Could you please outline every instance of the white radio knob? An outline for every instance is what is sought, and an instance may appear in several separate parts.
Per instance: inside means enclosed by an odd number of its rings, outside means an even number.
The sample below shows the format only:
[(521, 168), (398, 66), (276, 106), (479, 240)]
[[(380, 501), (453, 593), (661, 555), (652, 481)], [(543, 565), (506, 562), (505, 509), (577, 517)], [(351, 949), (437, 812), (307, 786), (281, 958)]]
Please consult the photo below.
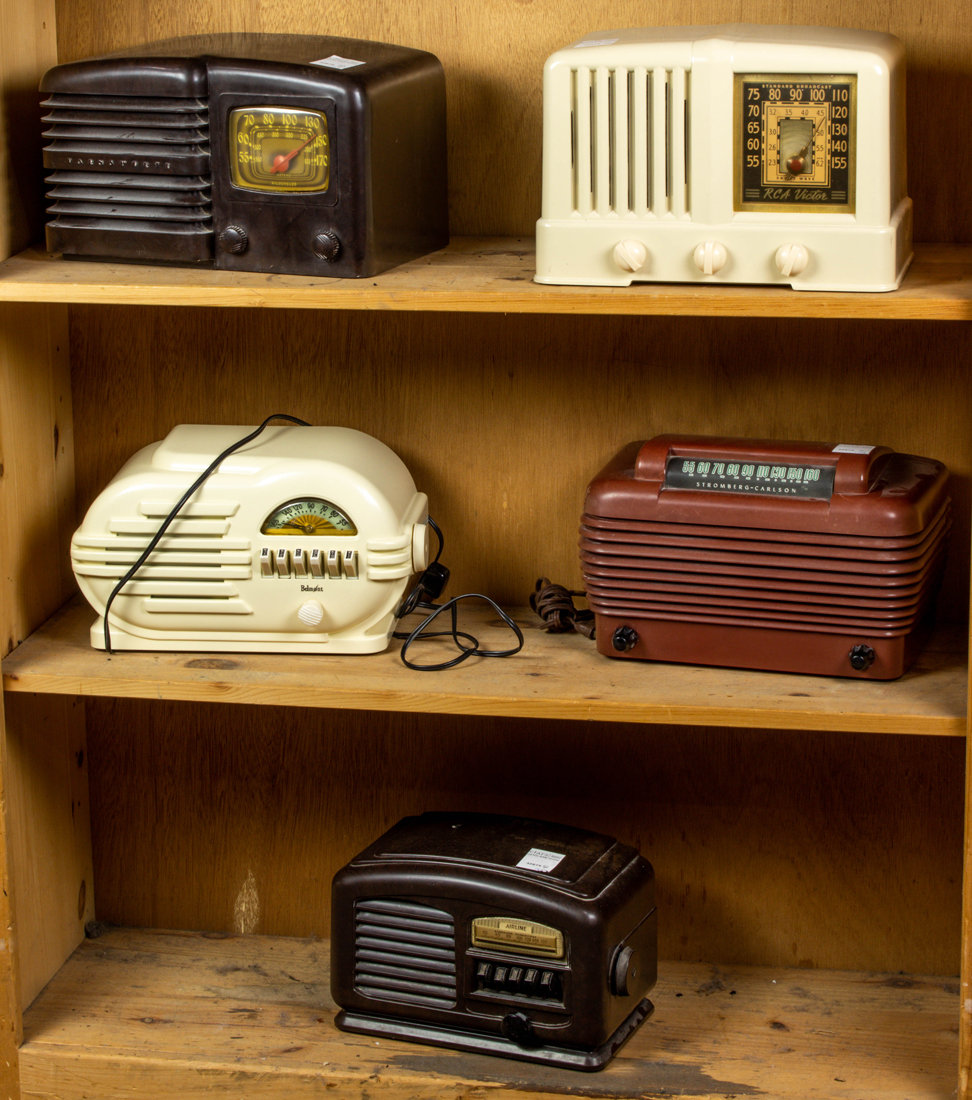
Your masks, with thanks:
[(623, 241), (616, 245), (613, 255), (616, 265), (623, 271), (634, 273), (641, 269), (647, 261), (648, 253), (646, 248), (640, 241), (629, 239)]
[(711, 275), (718, 272), (725, 264), (728, 257), (727, 251), (722, 244), (714, 241), (707, 241), (697, 246), (693, 254), (693, 259), (695, 264), (704, 275)]
[(311, 599), (304, 602), (300, 607), (297, 613), (299, 620), (308, 627), (312, 628), (318, 626), (322, 621), (324, 617), (324, 609), (319, 601)]
[(775, 254), (775, 262), (783, 277), (800, 274), (806, 267), (809, 261), (809, 251), (802, 245), (798, 244), (782, 245)]
[(430, 529), (428, 523), (415, 523), (412, 528), (412, 567), (415, 572), (422, 572), (429, 566), (430, 536)]

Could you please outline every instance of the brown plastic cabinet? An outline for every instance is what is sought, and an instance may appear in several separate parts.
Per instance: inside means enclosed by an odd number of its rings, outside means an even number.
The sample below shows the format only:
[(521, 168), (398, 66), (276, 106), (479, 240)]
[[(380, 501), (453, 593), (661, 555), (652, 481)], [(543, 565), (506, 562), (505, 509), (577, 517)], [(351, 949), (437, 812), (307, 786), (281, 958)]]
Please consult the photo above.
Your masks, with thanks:
[[(538, 286), (531, 281), (533, 224), (539, 213), (541, 65), (552, 50), (597, 27), (763, 19), (760, 3), (519, 0), (326, 4), (321, 0), (144, 5), (135, 0), (1, 0), (3, 194), (0, 279), (0, 634), (4, 675), (0, 876), (0, 1083), (8, 1097), (362, 1096), (713, 1095), (949, 1097), (968, 1093), (967, 920), (963, 894), (972, 393), (968, 381), (972, 311), (972, 145), (963, 134), (972, 88), (972, 8), (958, 0), (851, 0), (834, 13), (800, 0), (773, 12), (790, 23), (839, 21), (898, 33), (909, 52), (909, 170), (919, 247), (903, 289), (890, 295), (812, 295), (758, 288), (641, 287), (626, 291)], [(332, 281), (67, 262), (38, 251), (43, 212), (35, 85), (49, 65), (159, 38), (230, 29), (365, 36), (433, 50), (448, 76), (452, 244), (445, 251), (368, 281)], [(887, 685), (607, 660), (582, 637), (541, 635), (522, 608), (539, 575), (577, 585), (576, 532), (586, 482), (623, 443), (666, 431), (875, 443), (944, 460), (953, 473), (955, 527), (936, 634), (913, 672)], [(78, 515), (130, 454), (180, 422), (253, 424), (274, 410), (360, 428), (401, 453), (446, 533), (452, 592), (483, 591), (518, 611), (528, 637), (521, 655), (434, 675), (406, 672), (394, 651), (372, 658), (96, 654), (86, 643), (92, 613), (76, 597), (66, 549)], [(327, 986), (330, 877), (351, 855), (406, 813), (452, 808), (529, 814), (607, 832), (643, 851), (658, 873), (660, 960), (655, 1016), (604, 1073), (589, 1077), (337, 1033)], [(487, 637), (489, 614), (468, 612)]]

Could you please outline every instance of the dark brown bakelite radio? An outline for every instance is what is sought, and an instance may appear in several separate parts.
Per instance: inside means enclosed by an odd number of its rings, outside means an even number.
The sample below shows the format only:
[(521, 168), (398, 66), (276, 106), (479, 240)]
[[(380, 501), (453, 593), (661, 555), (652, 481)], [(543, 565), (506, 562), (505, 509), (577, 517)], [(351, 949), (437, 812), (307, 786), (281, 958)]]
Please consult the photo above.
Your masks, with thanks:
[(345, 1030), (587, 1070), (601, 1069), (653, 1010), (647, 995), (656, 981), (657, 935), (653, 870), (637, 851), (607, 837), (560, 825), (509, 816), (456, 813), (428, 813), (404, 819), (339, 871), (332, 884), (332, 996), (341, 1009), (335, 1023)]
[(342, 38), (282, 35), (221, 34), (171, 40), (55, 67), (43, 77), (48, 197), (47, 248), (67, 257), (205, 265), (222, 269), (339, 277), (367, 277), (448, 244), (444, 71), (431, 53), (383, 43)]
[(934, 460), (893, 452), (885, 447), (691, 437), (661, 436), (625, 447), (589, 484), (580, 534), (580, 557), (588, 603), (594, 612), (598, 651), (609, 656), (877, 679), (897, 678), (911, 665), (930, 628), (944, 568), (951, 507), (945, 466)]

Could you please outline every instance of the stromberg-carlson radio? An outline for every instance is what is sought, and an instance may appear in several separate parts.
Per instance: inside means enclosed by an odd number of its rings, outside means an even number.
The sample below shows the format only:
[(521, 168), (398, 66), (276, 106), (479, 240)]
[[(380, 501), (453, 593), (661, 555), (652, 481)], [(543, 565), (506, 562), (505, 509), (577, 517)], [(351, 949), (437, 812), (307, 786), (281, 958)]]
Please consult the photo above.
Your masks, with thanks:
[(790, 284), (794, 289), (885, 291), (898, 287), (912, 257), (912, 205), (906, 190), (904, 51), (899, 39), (884, 33), (839, 28), (742, 25), (663, 27), (595, 32), (549, 57), (544, 70), (542, 215), (537, 224), (537, 282), (626, 286), (635, 281)]
[(580, 531), (580, 559), (589, 606), (594, 613), (598, 652), (609, 656), (878, 679), (897, 678), (911, 665), (930, 629), (944, 568), (951, 513), (947, 470), (939, 461), (890, 451), (885, 447), (693, 437), (661, 436), (625, 447), (589, 484)]
[(336, 874), (332, 888), (331, 989), (340, 1008), (335, 1024), (345, 1030), (587, 1070), (601, 1069), (653, 1010), (647, 995), (656, 981), (657, 936), (653, 870), (636, 850), (604, 836), (564, 826), (515, 817), (461, 813), (430, 813), (403, 819)]
[[(412, 573), (426, 568), (430, 551), (426, 496), (418, 491), (404, 463), (384, 444), (361, 432), (342, 427), (274, 426), (226, 458), (177, 515), (143, 565), (112, 602), (109, 618), (112, 646), (122, 650), (233, 651), (309, 653), (372, 653), (386, 649), (397, 621), (397, 609)], [(163, 440), (136, 452), (92, 504), (71, 542), (72, 565), (82, 592), (101, 617), (114, 588), (147, 548), (166, 517), (209, 464), (253, 429), (238, 426), (180, 425)], [(100, 617), (91, 628), (91, 645), (105, 649), (104, 622)]]
[(441, 63), (431, 53), (390, 44), (342, 38), (281, 35), (223, 34), (171, 40), (54, 67), (43, 78), (48, 196), (47, 248), (68, 257), (206, 265), (221, 269), (338, 277), (367, 277), (448, 244), (445, 83)]

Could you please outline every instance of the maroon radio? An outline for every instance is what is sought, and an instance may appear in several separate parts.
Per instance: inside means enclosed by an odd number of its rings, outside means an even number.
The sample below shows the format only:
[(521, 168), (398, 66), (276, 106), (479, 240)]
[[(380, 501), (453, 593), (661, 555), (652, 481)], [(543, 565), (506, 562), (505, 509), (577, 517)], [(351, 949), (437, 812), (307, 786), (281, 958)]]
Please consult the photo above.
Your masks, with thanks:
[(875, 446), (697, 437), (661, 436), (626, 446), (589, 484), (580, 532), (580, 557), (587, 599), (594, 613), (598, 651), (608, 656), (876, 679), (896, 679), (911, 665), (930, 629), (944, 569), (951, 508), (947, 470), (940, 462)]

